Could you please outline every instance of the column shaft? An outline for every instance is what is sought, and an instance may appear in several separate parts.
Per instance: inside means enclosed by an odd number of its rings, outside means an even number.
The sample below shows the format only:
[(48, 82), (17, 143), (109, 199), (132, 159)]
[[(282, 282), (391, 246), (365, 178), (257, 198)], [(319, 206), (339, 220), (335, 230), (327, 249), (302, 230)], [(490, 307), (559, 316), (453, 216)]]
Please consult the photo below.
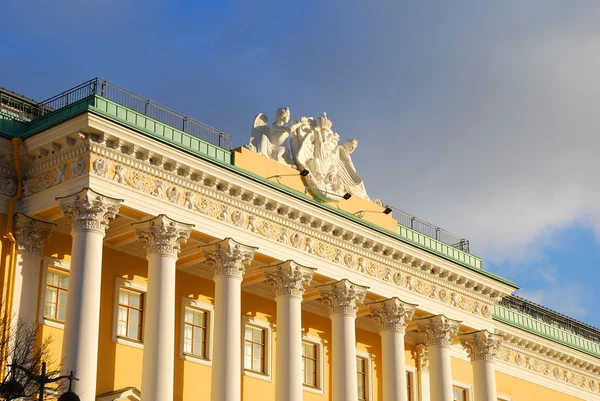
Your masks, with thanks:
[(174, 352), (175, 342), (174, 338), (175, 324), (175, 289), (176, 257), (157, 254), (150, 254), (148, 258), (148, 281), (146, 305), (146, 319), (144, 333), (144, 348), (142, 382), (142, 393), (145, 401), (159, 401), (172, 399), (173, 395)]
[(476, 360), (471, 362), (473, 367), (474, 391), (474, 401), (497, 401), (496, 385), (494, 364), (493, 360)]
[(95, 400), (96, 379), (97, 371), (100, 305), (103, 232), (92, 229), (79, 229), (72, 232), (73, 236), (68, 300), (67, 304), (62, 352), (63, 364), (63, 373), (68, 374), (72, 369), (79, 380), (73, 382), (73, 391), (79, 395), (82, 401), (90, 401)]
[(452, 379), (450, 347), (445, 345), (432, 345), (427, 348), (429, 356), (430, 376), (430, 392), (431, 400), (436, 401), (452, 401), (453, 399)]
[(383, 401), (407, 401), (406, 365), (405, 360), (404, 332), (392, 330), (385, 330), (380, 332), (382, 339), (382, 365), (383, 387)]
[(301, 401), (303, 388), (302, 367), (302, 338), (301, 315), (301, 299), (295, 296), (283, 295), (276, 297), (277, 307), (276, 368), (275, 382), (276, 388), (276, 401)]
[(460, 336), (461, 343), (470, 357), (473, 371), (474, 385), (474, 397), (475, 401), (496, 401), (497, 397), (494, 364), (494, 355), (500, 346), (502, 337), (486, 330), (474, 332), (468, 333)]
[(212, 401), (240, 401), (241, 397), (241, 285), (242, 277), (223, 275), (214, 276), (215, 286), (214, 329), (214, 340), (212, 374)]
[(357, 384), (356, 349), (355, 322), (355, 316), (341, 313), (331, 315), (332, 325), (332, 338), (331, 342), (332, 352), (332, 401), (343, 401), (354, 400), (358, 399)]
[(42, 258), (40, 256), (18, 252), (16, 258), (16, 274), (14, 280), (14, 287), (12, 307), (12, 315), (17, 319), (24, 323), (33, 324), (36, 322), (38, 301), (38, 295), (40, 271), (41, 262)]

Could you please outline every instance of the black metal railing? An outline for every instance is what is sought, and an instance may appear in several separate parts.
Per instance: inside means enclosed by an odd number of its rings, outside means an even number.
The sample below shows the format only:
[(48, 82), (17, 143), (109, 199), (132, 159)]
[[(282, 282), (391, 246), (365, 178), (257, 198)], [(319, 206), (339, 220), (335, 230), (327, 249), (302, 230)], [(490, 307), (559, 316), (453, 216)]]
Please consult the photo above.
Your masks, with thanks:
[(32, 114), (36, 106), (36, 103), (25, 100), (18, 95), (4, 89), (0, 87), (0, 112), (1, 112), (14, 118), (26, 122), (31, 120)]
[(462, 251), (469, 253), (469, 240), (442, 229), (434, 225), (393, 207), (389, 207), (392, 209), (392, 216), (402, 225), (440, 241)]
[(535, 319), (567, 331), (592, 341), (600, 343), (600, 330), (554, 311), (520, 297), (513, 295), (509, 295), (501, 300), (498, 304), (505, 307), (527, 315)]
[(143, 97), (100, 78), (95, 78), (43, 101), (23, 113), (23, 119), (34, 120), (93, 95), (98, 95), (163, 123), (167, 125), (185, 132), (205, 141), (226, 149), (232, 149), (232, 136), (212, 127), (166, 107), (147, 98)]

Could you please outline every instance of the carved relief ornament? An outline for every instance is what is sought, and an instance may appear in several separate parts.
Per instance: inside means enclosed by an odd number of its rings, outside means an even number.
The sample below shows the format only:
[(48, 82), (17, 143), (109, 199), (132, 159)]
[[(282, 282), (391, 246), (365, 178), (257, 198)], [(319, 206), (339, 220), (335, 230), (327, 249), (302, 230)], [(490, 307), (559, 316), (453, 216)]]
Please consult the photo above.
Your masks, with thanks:
[(207, 264), (212, 268), (215, 276), (224, 275), (233, 276), (242, 279), (245, 272), (245, 266), (250, 264), (254, 256), (255, 252), (258, 248), (245, 245), (237, 242), (230, 238), (227, 238), (219, 242), (200, 247), (206, 259)]
[(416, 320), (418, 332), (423, 333), (425, 338), (425, 344), (428, 346), (450, 346), (453, 338), (457, 335), (460, 325), (460, 321), (448, 318), (442, 314), (430, 317)]
[(263, 270), (267, 279), (267, 284), (273, 288), (277, 296), (289, 296), (302, 297), (305, 290), (305, 286), (309, 285), (312, 280), (315, 269), (299, 265), (293, 261), (289, 260), (288, 261), (274, 265), (266, 267)]
[(358, 309), (358, 304), (362, 303), (366, 295), (368, 287), (355, 284), (346, 279), (344, 279), (332, 284), (324, 285), (319, 287), (322, 302), (329, 307), (330, 314), (344, 314), (356, 316), (356, 313)]
[(491, 362), (501, 346), (502, 337), (485, 330), (466, 334), (460, 336), (460, 340), (463, 347), (467, 352), (471, 361), (487, 360)]
[(136, 233), (140, 241), (147, 250), (148, 255), (155, 254), (167, 255), (177, 257), (180, 251), (181, 243), (185, 243), (189, 237), (193, 225), (178, 222), (170, 218), (162, 214), (153, 219), (135, 224)]
[(72, 226), (73, 230), (87, 229), (100, 231), (104, 234), (110, 220), (115, 218), (120, 206), (121, 200), (105, 196), (94, 191), (88, 188), (86, 188), (73, 195), (64, 197), (56, 198), (59, 201), (61, 210)]
[(55, 224), (46, 222), (28, 217), (28, 216), (20, 213), (16, 215), (16, 229), (15, 231), (18, 251), (22, 253), (26, 253), (41, 257), (43, 256), (43, 250), (45, 242), (47, 241)]

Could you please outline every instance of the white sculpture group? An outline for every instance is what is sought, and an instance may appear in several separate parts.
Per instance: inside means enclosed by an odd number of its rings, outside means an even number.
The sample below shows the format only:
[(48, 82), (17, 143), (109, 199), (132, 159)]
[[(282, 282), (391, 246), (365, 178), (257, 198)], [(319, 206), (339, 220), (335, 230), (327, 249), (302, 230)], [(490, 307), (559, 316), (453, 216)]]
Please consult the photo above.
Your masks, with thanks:
[[(358, 141), (354, 139), (349, 140), (339, 146), (339, 134), (331, 129), (332, 123), (327, 117), (326, 112), (319, 118), (303, 117), (290, 123), (290, 111), (287, 107), (277, 109), (275, 121), (271, 126), (267, 126), (268, 118), (262, 112), (255, 117), (250, 140), (246, 147), (251, 150), (271, 159), (302, 171), (306, 169), (310, 173), (303, 178), (307, 191), (319, 199), (336, 201), (346, 193), (370, 201), (363, 182), (358, 174), (350, 156), (358, 145)], [(290, 148), (287, 143), (288, 136), (290, 140)]]

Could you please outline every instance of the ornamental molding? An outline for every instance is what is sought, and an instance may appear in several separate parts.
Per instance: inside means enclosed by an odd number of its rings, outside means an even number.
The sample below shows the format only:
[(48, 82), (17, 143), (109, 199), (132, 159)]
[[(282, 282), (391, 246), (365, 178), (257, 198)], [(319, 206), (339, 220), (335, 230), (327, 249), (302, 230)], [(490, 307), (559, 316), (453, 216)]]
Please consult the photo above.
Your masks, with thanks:
[(355, 317), (358, 310), (358, 304), (362, 303), (367, 293), (368, 287), (355, 284), (345, 278), (335, 283), (319, 286), (319, 290), (321, 298), (321, 302), (329, 308), (330, 315), (341, 314), (351, 315)]
[(453, 338), (457, 335), (461, 321), (451, 319), (443, 315), (437, 315), (431, 317), (419, 319), (415, 321), (416, 323), (418, 332), (423, 334), (425, 345), (430, 346), (449, 346), (452, 344)]
[(165, 215), (160, 215), (150, 220), (133, 224), (140, 242), (142, 243), (147, 250), (148, 256), (155, 254), (170, 256), (177, 258), (180, 251), (181, 244), (186, 242), (190, 235), (193, 225), (189, 224), (181, 223), (171, 219)]
[(40, 257), (43, 257), (44, 246), (50, 235), (55, 224), (46, 222), (29, 217), (20, 213), (16, 215), (16, 227), (15, 231), (17, 244), (17, 250), (22, 253), (25, 253)]
[(94, 191), (88, 188), (85, 188), (74, 195), (58, 198), (60, 205), (60, 209), (71, 225), (73, 230), (94, 230), (99, 231), (104, 234), (110, 220), (115, 218), (120, 206), (121, 200), (105, 196)]
[(495, 355), (498, 351), (501, 345), (502, 340), (502, 336), (494, 334), (486, 330), (470, 333), (459, 336), (462, 345), (469, 357), (471, 361), (476, 361), (485, 360), (492, 361)]
[(381, 331), (386, 331), (390, 330), (405, 333), (407, 324), (412, 320), (417, 305), (401, 301), (398, 297), (394, 297), (389, 299), (372, 303), (369, 304), (371, 315), (372, 318), (378, 322)]
[(207, 265), (213, 269), (215, 277), (223, 275), (242, 279), (245, 272), (245, 267), (250, 265), (257, 248), (241, 244), (230, 238), (227, 238), (219, 242), (200, 247), (205, 257)]
[(282, 263), (280, 263), (263, 268), (268, 285), (273, 288), (276, 296), (290, 296), (302, 298), (305, 291), (305, 287), (309, 285), (312, 280), (314, 272), (318, 269), (302, 266), (291, 260), (289, 260)]
[(422, 372), (429, 372), (429, 357), (426, 345), (421, 344), (416, 345), (414, 350), (411, 351), (411, 355), (415, 362), (415, 366), (417, 367), (417, 371)]
[[(490, 320), (493, 304), (504, 295), (501, 291), (477, 281), (476, 274), (462, 267), (437, 265), (413, 255), (427, 252), (415, 249), (413, 254), (408, 245), (394, 239), (382, 238), (362, 227), (351, 227), (353, 223), (338, 226), (298, 208), (300, 201), (269, 198), (251, 182), (246, 188), (243, 177), (235, 177), (227, 171), (218, 171), (225, 179), (209, 173), (211, 166), (202, 166), (202, 159), (192, 165), (206, 171), (190, 167), (190, 162), (178, 161), (172, 149), (162, 149), (160, 143), (153, 143), (157, 149), (150, 150), (113, 136), (90, 134), (79, 134), (63, 140), (69, 144), (53, 155), (46, 151), (48, 159), (54, 157), (54, 163), (61, 163), (62, 152), (71, 150), (81, 152), (89, 149), (92, 154), (86, 165), (90, 175), (114, 184), (119, 184), (204, 215), (321, 258), (346, 268), (435, 301)], [(41, 159), (33, 162), (39, 171), (52, 166)], [(137, 140), (124, 130), (123, 137)], [(47, 149), (60, 139), (42, 146)], [(71, 163), (79, 159), (76, 154)], [(72, 178), (68, 169), (67, 179)], [(480, 277), (483, 282), (490, 279)]]
[(600, 366), (561, 352), (554, 347), (547, 347), (535, 342), (516, 336), (500, 332), (504, 340), (494, 358), (495, 364), (502, 363), (509, 365), (517, 370), (530, 372), (560, 385), (566, 385), (572, 388), (577, 388), (596, 394), (600, 393)]

